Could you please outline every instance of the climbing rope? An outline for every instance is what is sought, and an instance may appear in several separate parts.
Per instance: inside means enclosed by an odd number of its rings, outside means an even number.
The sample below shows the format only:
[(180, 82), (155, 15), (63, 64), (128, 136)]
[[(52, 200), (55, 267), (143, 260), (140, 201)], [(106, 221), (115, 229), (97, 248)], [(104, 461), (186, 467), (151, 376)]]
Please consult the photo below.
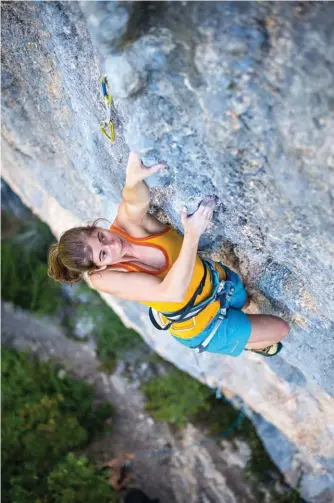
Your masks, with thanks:
[(102, 92), (106, 108), (106, 119), (100, 123), (100, 129), (103, 135), (112, 143), (115, 141), (115, 130), (114, 125), (111, 119), (113, 99), (109, 91), (107, 78), (105, 75), (100, 81), (102, 89)]

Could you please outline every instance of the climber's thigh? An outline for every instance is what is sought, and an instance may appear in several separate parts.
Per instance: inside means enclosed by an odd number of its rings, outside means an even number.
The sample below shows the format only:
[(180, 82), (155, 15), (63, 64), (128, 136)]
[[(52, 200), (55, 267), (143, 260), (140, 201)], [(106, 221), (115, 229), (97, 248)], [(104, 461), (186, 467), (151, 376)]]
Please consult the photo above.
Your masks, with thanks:
[(284, 338), (287, 334), (289, 330), (289, 325), (282, 319), (278, 317), (270, 315), (247, 315), (248, 318), (251, 324), (251, 334), (248, 343), (252, 343), (264, 341), (268, 341), (277, 342)]

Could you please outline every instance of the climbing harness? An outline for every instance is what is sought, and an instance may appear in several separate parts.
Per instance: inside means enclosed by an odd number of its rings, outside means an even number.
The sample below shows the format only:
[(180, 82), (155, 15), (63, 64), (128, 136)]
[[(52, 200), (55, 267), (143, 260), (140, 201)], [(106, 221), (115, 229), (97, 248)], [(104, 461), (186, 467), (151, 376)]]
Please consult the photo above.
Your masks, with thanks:
[[(218, 300), (220, 301), (220, 307), (218, 316), (215, 324), (210, 333), (201, 344), (193, 348), (197, 352), (203, 352), (215, 335), (220, 325), (226, 316), (227, 312), (234, 290), (234, 285), (231, 279), (230, 271), (226, 270), (226, 280), (219, 281), (218, 271), (214, 268), (214, 262), (209, 259), (201, 259), (204, 267), (204, 274), (198, 287), (187, 305), (175, 312), (170, 313), (160, 312), (152, 308), (149, 309), (149, 316), (152, 323), (158, 330), (167, 330), (175, 323), (180, 323), (194, 318), (208, 306), (209, 304)], [(211, 279), (211, 283), (213, 287), (211, 295), (197, 305), (195, 305), (196, 298), (202, 293), (208, 272), (209, 271)], [(161, 315), (165, 316), (169, 321), (164, 325)]]
[[(149, 316), (151, 321), (156, 328), (160, 330), (168, 330), (172, 326), (174, 322), (186, 321), (191, 318), (196, 314), (203, 310), (209, 302), (202, 308), (202, 304), (195, 307), (194, 305), (197, 297), (201, 294), (206, 281), (207, 273), (207, 267), (204, 260), (202, 259), (203, 264), (204, 268), (204, 273), (202, 278), (198, 287), (194, 293), (188, 304), (179, 310), (172, 313), (160, 313), (151, 307), (149, 310)], [(160, 326), (156, 318), (156, 314), (161, 315), (159, 314), (163, 314), (170, 322), (164, 325), (160, 317), (160, 320), (163, 326)]]
[[(113, 102), (112, 97), (108, 90), (108, 83), (107, 78), (105, 75), (100, 81), (102, 88), (102, 92), (106, 108), (106, 119), (100, 123), (100, 129), (103, 135), (112, 143), (115, 141), (115, 130), (114, 125), (111, 119), (112, 111), (112, 104)], [(109, 127), (109, 132), (108, 130)]]

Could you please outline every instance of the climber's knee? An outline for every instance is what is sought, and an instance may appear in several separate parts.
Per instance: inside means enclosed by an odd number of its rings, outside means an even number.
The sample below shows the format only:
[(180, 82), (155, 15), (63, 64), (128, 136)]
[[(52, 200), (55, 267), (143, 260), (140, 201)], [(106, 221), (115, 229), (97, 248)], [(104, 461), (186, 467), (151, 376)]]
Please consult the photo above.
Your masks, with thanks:
[(276, 316), (268, 315), (247, 315), (248, 318), (251, 324), (251, 334), (249, 342), (256, 343), (262, 341), (268, 341), (277, 342), (284, 338), (287, 334), (289, 330), (289, 325), (282, 319)]
[(280, 323), (280, 338), (277, 340), (280, 340), (284, 338), (288, 333), (290, 329), (289, 325), (285, 320), (281, 319), (279, 319)]
[(276, 317), (274, 317), (274, 323), (272, 326), (273, 333), (273, 338), (276, 342), (280, 341), (287, 335), (289, 331), (289, 327), (288, 323), (284, 320), (280, 318)]

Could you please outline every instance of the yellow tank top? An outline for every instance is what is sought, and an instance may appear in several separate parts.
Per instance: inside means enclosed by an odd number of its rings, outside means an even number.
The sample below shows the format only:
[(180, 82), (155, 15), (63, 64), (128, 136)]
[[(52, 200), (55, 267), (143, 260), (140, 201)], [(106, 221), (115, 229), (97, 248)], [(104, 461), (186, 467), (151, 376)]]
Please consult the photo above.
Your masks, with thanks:
[[(143, 272), (157, 276), (163, 280), (177, 259), (183, 242), (183, 237), (176, 230), (169, 226), (162, 232), (143, 238), (135, 238), (112, 224), (110, 230), (119, 234), (131, 242), (147, 246), (151, 246), (161, 250), (164, 254), (166, 259), (166, 263), (164, 267), (157, 271), (151, 271), (130, 262), (119, 263), (114, 267), (121, 267), (130, 271)], [(217, 313), (220, 306), (219, 301), (215, 301), (207, 306), (201, 313), (189, 320), (179, 323), (174, 323), (168, 330), (177, 337), (187, 339), (191, 338), (197, 335), (204, 329)], [(196, 290), (203, 276), (204, 270), (203, 264), (199, 256), (197, 255), (192, 279), (183, 303), (173, 302), (140, 302), (161, 312), (173, 312), (179, 310), (187, 304)], [(208, 272), (202, 294), (197, 297), (196, 301), (196, 305), (209, 296), (212, 291), (212, 286), (209, 273)], [(219, 264), (215, 262), (215, 266), (219, 274), (220, 280), (226, 279), (225, 272)], [(168, 322), (166, 317), (161, 314), (161, 319), (164, 324)]]

